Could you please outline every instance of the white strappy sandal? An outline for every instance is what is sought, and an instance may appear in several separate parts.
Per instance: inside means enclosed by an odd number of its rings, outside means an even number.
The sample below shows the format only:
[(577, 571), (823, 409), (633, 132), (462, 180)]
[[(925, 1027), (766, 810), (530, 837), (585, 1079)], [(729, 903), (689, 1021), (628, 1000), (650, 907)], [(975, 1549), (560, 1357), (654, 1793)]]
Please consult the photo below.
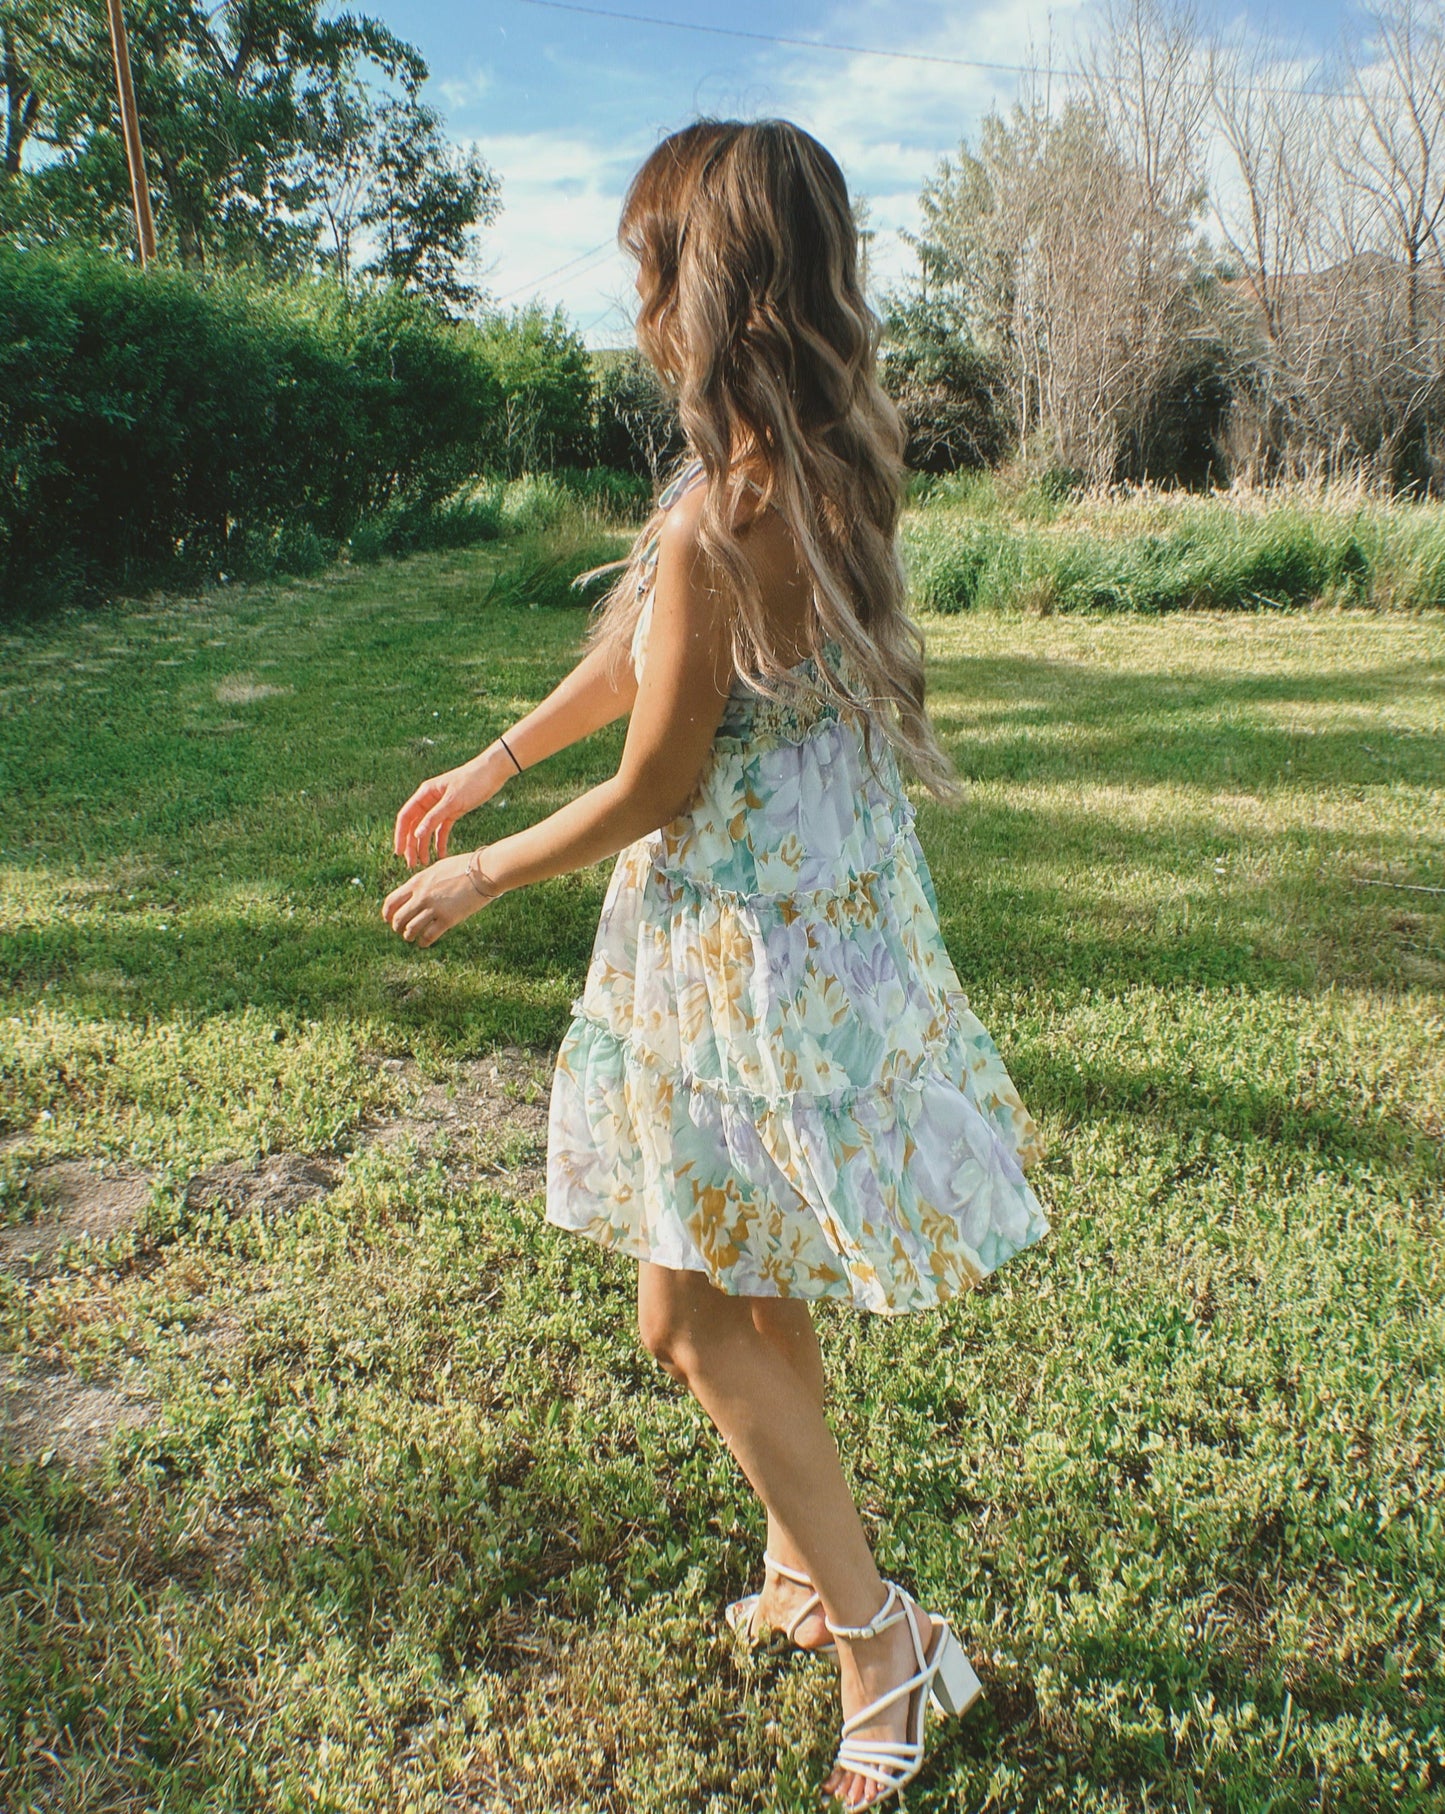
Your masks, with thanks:
[[(805, 1618), (821, 1605), (821, 1597), (815, 1590), (793, 1616), (786, 1628), (786, 1638), (808, 1653), (837, 1657), (837, 1645), (831, 1642), (812, 1646), (799, 1644), (795, 1634)], [(728, 1604), (724, 1613), (730, 1628), (736, 1631), (747, 1631), (761, 1593), (752, 1593)], [(807, 1574), (782, 1564), (765, 1549), (764, 1563), (785, 1578), (799, 1585), (813, 1588), (813, 1583)]]
[[(867, 1625), (859, 1627), (838, 1626), (825, 1616), (826, 1628), (837, 1637), (857, 1640), (875, 1636), (902, 1619), (907, 1621), (918, 1666), (916, 1673), (845, 1720), (834, 1765), (884, 1785), (879, 1793), (862, 1802), (842, 1804), (854, 1813), (874, 1808), (912, 1781), (922, 1769), (927, 1706), (931, 1704), (942, 1715), (960, 1716), (969, 1710), (982, 1693), (982, 1685), (947, 1620), (928, 1612), (933, 1628), (929, 1651), (926, 1655), (909, 1607), (916, 1603), (895, 1583), (888, 1581), (884, 1605)], [(901, 1741), (854, 1739), (853, 1733), (902, 1696), (909, 1696), (908, 1738)]]

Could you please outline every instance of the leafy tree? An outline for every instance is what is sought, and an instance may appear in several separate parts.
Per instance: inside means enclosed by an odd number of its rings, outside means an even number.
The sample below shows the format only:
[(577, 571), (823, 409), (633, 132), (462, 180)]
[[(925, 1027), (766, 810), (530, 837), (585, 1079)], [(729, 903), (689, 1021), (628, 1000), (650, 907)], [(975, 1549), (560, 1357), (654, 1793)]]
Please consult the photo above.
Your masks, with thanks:
[[(61, 7), (48, 0), (0, 0), (0, 124), (3, 128), (3, 155), (0, 159), (0, 229), (26, 245), (63, 237), (99, 239), (132, 231), (128, 180), (114, 107), (108, 32), (103, 11), (97, 37), (96, 22), (82, 7)], [(92, 133), (78, 125), (91, 95), (110, 96), (110, 111), (103, 131)]]
[[(127, 22), (147, 166), (162, 250), (189, 268), (253, 266), (268, 275), (299, 273), (326, 262), (341, 222), (333, 203), (337, 178), (359, 182), (356, 210), (346, 225), (379, 228), (378, 272), (453, 303), (473, 296), (456, 269), (470, 251), (469, 231), (496, 213), (496, 180), (481, 160), (448, 149), (436, 114), (417, 98), (429, 71), (419, 52), (377, 20), (361, 15), (322, 16), (322, 0), (221, 0), (209, 10), (197, 0), (127, 0)], [(0, 230), (25, 243), (81, 238), (128, 250), (131, 234), (129, 189), (116, 112), (104, 0), (0, 0), (0, 57), (5, 155), (0, 171)], [(347, 238), (344, 275), (354, 263)]]
[(8, 179), (20, 173), (22, 153), (32, 134), (44, 134), (47, 123), (41, 113), (54, 86), (50, 64), (61, 48), (60, 40), (63, 28), (48, 34), (41, 25), (41, 8), (37, 0), (5, 0), (0, 7), (0, 120), (3, 124), (3, 145), (0, 149), (0, 169)]
[(386, 101), (376, 113), (370, 135), (362, 141), (363, 153), (371, 158), (369, 197), (358, 218), (361, 225), (379, 231), (379, 249), (368, 267), (410, 289), (433, 295), (438, 301), (466, 307), (479, 300), (476, 287), (460, 278), (459, 268), (473, 256), (474, 225), (493, 219), (500, 210), (498, 179), (480, 158), (446, 143), (438, 114), (409, 95)]

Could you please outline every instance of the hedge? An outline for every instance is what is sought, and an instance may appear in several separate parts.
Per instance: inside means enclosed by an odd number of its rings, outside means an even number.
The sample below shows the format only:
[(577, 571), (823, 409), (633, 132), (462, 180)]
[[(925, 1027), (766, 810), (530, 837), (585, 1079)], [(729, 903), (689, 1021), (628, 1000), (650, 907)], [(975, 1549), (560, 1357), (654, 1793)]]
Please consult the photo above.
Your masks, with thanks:
[(17, 610), (237, 566), (256, 539), (290, 531), (334, 548), (364, 519), (403, 505), (425, 509), (486, 467), (499, 448), (505, 404), (482, 333), (393, 286), (345, 290), (327, 279), (264, 287), (242, 276), (207, 278), (157, 265), (144, 272), (103, 252), (19, 251), (0, 245), (0, 610)]

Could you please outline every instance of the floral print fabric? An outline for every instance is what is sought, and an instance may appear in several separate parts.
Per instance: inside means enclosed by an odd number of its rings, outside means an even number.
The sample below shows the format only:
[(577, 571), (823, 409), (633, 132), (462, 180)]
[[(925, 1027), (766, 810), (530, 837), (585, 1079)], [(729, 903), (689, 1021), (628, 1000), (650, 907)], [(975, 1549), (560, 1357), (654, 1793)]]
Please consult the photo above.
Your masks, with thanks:
[[(987, 1031), (970, 1008), (941, 937), (933, 884), (892, 750), (885, 742), (874, 773), (855, 721), (821, 690), (811, 657), (790, 671), (784, 700), (768, 702), (738, 679), (688, 808), (617, 855), (584, 983), (557, 1055), (550, 1102), (545, 1219), (640, 1260), (701, 1272), (728, 1294), (847, 1299), (859, 1308), (890, 1315), (928, 1309), (960, 1294), (1050, 1230), (1024, 1171), (1044, 1157), (1040, 1135)], [(649, 589), (633, 638), (634, 671), (641, 672), (652, 599)], [(701, 470), (695, 463), (670, 490), (673, 497)]]

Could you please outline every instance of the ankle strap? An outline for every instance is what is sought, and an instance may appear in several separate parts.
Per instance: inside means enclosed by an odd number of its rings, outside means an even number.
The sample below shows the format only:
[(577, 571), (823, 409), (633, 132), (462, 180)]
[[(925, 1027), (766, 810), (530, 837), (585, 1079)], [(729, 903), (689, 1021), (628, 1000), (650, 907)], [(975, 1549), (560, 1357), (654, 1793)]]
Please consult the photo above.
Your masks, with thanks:
[(813, 1582), (806, 1573), (793, 1569), (782, 1563), (765, 1549), (764, 1554), (765, 1564), (784, 1577), (799, 1585), (812, 1586)]
[(908, 1615), (906, 1598), (895, 1582), (886, 1581), (887, 1594), (880, 1610), (866, 1626), (852, 1627), (836, 1624), (824, 1613), (825, 1623), (828, 1630), (836, 1636), (852, 1639), (864, 1639), (878, 1635), (883, 1631)]

